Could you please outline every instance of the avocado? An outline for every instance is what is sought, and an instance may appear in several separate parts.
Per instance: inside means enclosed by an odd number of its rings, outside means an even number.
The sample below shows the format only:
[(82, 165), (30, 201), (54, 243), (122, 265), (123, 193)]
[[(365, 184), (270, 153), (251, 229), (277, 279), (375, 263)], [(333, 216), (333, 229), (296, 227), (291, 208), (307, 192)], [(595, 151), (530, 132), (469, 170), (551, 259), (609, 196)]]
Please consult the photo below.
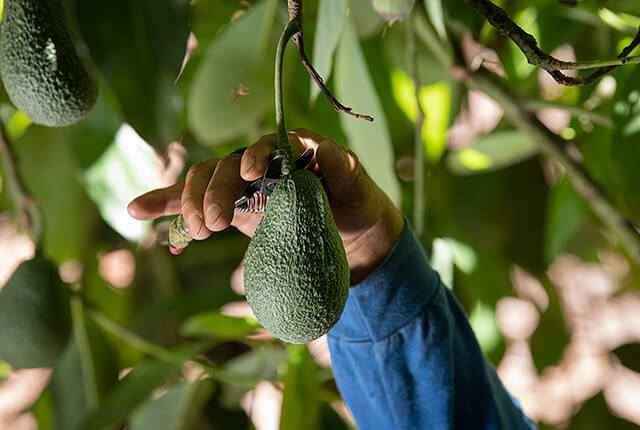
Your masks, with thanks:
[(259, 322), (277, 338), (292, 343), (306, 343), (327, 333), (339, 320), (347, 298), (349, 286), (349, 268), (344, 248), (332, 215), (326, 194), (318, 178), (310, 171), (298, 169), (283, 177), (271, 195), (265, 214), (248, 247), (244, 265), (244, 281), (247, 300)]
[(56, 267), (45, 258), (37, 257), (29, 261), (23, 262), (0, 292), (0, 360), (6, 361), (14, 368), (51, 367), (63, 351), (71, 335), (71, 323), (68, 290), (59, 278)]
[(0, 25), (0, 72), (7, 94), (16, 107), (35, 123), (47, 126), (56, 127), (66, 126), (75, 123), (87, 115), (97, 98), (97, 86), (77, 54), (65, 22), (65, 14), (60, 0), (10, 0), (4, 2), (3, 16)]

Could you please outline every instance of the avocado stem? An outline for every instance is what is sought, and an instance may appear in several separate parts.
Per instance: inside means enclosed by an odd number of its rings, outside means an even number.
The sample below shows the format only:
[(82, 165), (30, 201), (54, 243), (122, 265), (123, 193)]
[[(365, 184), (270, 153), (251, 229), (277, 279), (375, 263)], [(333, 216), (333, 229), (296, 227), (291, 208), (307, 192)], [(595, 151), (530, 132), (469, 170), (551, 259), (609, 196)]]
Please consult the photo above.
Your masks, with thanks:
[(275, 65), (275, 99), (276, 121), (277, 145), (277, 151), (285, 154), (285, 157), (282, 164), (282, 174), (288, 174), (295, 166), (295, 161), (293, 155), (292, 146), (289, 140), (285, 122), (283, 96), (283, 81), (282, 76), (284, 56), (286, 46), (292, 36), (300, 31), (300, 20), (298, 15), (289, 21), (282, 33), (277, 46)]

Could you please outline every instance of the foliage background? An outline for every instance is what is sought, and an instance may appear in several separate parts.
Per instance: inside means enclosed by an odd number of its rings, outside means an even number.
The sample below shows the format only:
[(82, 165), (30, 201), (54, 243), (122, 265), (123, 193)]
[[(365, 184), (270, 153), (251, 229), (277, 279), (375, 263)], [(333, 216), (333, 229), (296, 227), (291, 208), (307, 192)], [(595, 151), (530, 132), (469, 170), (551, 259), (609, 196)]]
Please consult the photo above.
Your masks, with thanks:
[[(528, 64), (519, 50), (462, 0), (418, 0), (411, 19), (399, 21), (414, 1), (317, 0), (305, 2), (305, 39), (318, 69), (341, 102), (377, 119), (371, 124), (335, 113), (314, 88), (291, 46), (285, 61), (285, 92), (288, 127), (313, 129), (355, 150), (368, 170), (418, 231), (426, 253), (466, 309), (481, 344), (507, 386), (542, 428), (631, 428), (640, 423), (639, 320), (638, 267), (586, 201), (574, 189), (558, 161), (539, 153), (539, 145), (522, 127), (525, 120), (537, 114), (629, 220), (640, 221), (638, 154), (640, 67), (622, 66), (595, 84), (580, 88), (562, 88)], [(44, 254), (59, 265), (62, 278), (87, 300), (74, 306), (74, 337), (54, 370), (14, 371), (0, 364), (0, 424), (17, 428), (117, 428), (126, 422), (129, 429), (303, 428), (355, 428), (334, 384), (323, 341), (304, 348), (281, 344), (259, 331), (238, 294), (240, 264), (248, 239), (231, 230), (189, 247), (180, 257), (172, 257), (160, 244), (167, 221), (149, 225), (131, 220), (124, 209), (130, 199), (153, 188), (173, 183), (187, 165), (225, 154), (273, 130), (273, 57), (276, 39), (288, 16), (281, 1), (153, 0), (101, 2), (65, 0), (80, 52), (94, 65), (102, 93), (88, 118), (73, 126), (56, 130), (33, 125), (0, 93), (0, 114), (19, 160), (19, 170), (45, 217)], [(640, 23), (640, 4), (632, 0), (533, 1), (504, 0), (497, 3), (538, 40), (543, 51), (586, 60), (612, 58), (633, 38)], [(10, 196), (0, 188), (1, 282), (34, 250), (10, 219)], [(470, 92), (464, 79), (470, 72), (492, 77), (525, 113), (521, 121), (505, 120), (502, 107), (478, 90)], [(420, 101), (427, 118), (415, 148), (417, 107), (411, 62), (416, 61)], [(416, 178), (424, 176), (425, 192), (417, 194)], [(176, 81), (182, 67), (187, 44), (190, 58)]]

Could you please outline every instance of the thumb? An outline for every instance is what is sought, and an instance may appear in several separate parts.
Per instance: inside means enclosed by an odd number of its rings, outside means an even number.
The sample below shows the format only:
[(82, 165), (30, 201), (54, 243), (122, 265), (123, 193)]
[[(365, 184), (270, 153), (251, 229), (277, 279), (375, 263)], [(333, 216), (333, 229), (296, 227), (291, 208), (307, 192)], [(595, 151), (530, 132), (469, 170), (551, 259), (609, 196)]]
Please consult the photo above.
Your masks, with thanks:
[(351, 198), (356, 191), (355, 189), (356, 180), (361, 169), (356, 156), (346, 148), (338, 145), (334, 142), (330, 140), (325, 140), (321, 142), (316, 151), (316, 161), (332, 198), (342, 201)]

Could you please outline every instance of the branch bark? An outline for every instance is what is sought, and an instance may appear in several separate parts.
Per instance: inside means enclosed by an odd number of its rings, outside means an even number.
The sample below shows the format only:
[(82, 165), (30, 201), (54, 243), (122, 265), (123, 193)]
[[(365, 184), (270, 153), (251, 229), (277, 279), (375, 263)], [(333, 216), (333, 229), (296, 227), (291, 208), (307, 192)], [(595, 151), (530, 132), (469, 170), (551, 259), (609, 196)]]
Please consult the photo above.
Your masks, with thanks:
[[(464, 0), (488, 20), (490, 24), (497, 28), (501, 34), (510, 38), (524, 54), (530, 64), (541, 68), (550, 74), (558, 84), (569, 86), (582, 86), (590, 84), (599, 78), (621, 65), (628, 64), (640, 64), (640, 57), (629, 57), (630, 53), (640, 44), (640, 29), (633, 40), (620, 54), (616, 59), (600, 61), (578, 62), (569, 62), (560, 60), (544, 52), (538, 47), (537, 40), (514, 22), (503, 9), (495, 5), (489, 0)], [(594, 73), (581, 77), (571, 77), (562, 72), (568, 70), (580, 70), (598, 68)]]

